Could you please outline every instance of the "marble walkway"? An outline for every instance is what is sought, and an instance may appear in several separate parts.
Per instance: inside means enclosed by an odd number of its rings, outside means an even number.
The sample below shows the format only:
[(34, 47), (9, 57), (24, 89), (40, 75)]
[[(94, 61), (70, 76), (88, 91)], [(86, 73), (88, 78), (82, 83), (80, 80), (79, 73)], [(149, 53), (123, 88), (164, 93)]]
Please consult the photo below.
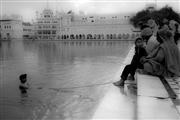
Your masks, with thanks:
[[(92, 119), (95, 120), (107, 119), (109, 120), (113, 119), (124, 120), (141, 120), (139, 119), (146, 120), (162, 119), (171, 120), (180, 120), (180, 83), (179, 78), (175, 80), (167, 80), (170, 84), (173, 90), (174, 90), (178, 97), (174, 100), (170, 98), (168, 93), (166, 89), (162, 83), (159, 78), (147, 75), (143, 75), (138, 73), (136, 75), (136, 80), (134, 81), (126, 81), (126, 83), (124, 87), (116, 87), (112, 85), (100, 103), (95, 112)], [(122, 72), (123, 69), (126, 64), (130, 63), (131, 60), (134, 53), (134, 51), (133, 46), (132, 48), (128, 54), (118, 74)], [(118, 80), (119, 78), (117, 75), (114, 81)]]

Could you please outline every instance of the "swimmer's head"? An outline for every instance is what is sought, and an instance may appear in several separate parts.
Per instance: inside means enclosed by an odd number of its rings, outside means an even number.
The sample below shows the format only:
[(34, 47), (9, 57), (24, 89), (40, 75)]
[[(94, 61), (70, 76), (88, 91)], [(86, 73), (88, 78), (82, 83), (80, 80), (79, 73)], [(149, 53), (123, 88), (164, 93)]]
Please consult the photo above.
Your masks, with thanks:
[(19, 76), (19, 81), (20, 79), (21, 83), (25, 83), (27, 80), (27, 74), (22, 74)]

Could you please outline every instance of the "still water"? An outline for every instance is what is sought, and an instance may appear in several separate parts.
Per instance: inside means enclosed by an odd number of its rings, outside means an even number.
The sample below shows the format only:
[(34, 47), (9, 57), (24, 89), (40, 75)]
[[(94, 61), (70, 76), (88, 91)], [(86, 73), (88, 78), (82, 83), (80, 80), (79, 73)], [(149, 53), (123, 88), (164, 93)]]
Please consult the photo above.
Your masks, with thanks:
[[(50, 41), (13, 41), (9, 42), (1, 42), (0, 45), (0, 112), (0, 119), (15, 119), (22, 120), (41, 119), (45, 120), (54, 119), (90, 119), (98, 104), (105, 94), (112, 82), (129, 50), (132, 45), (132, 42), (122, 41), (83, 41), (70, 42)], [(19, 75), (27, 72), (28, 82), (30, 85), (30, 89), (28, 89), (27, 94), (21, 94), (21, 93), (18, 87), (20, 83), (19, 80)], [(105, 83), (111, 83), (109, 84), (103, 84)]]

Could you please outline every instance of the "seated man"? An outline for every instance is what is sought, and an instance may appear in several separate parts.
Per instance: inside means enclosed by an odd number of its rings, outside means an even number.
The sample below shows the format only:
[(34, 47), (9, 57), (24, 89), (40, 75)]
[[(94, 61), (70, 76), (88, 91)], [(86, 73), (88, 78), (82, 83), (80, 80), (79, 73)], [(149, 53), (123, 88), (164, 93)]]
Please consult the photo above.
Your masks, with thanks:
[(158, 40), (160, 44), (158, 48), (156, 49), (150, 54), (145, 58), (141, 60), (143, 64), (144, 68), (144, 71), (149, 74), (157, 76), (172, 77), (179, 77), (180, 75), (180, 53), (175, 43), (172, 38), (172, 32), (167, 29), (162, 29), (158, 31), (157, 36), (157, 40)]
[(142, 69), (143, 67), (140, 63), (140, 58), (144, 56), (144, 58), (147, 54), (145, 49), (143, 45), (144, 42), (143, 42), (142, 38), (137, 38), (135, 41), (135, 56), (134, 54), (133, 58), (131, 62), (131, 64), (125, 66), (125, 67), (121, 75), (121, 80), (117, 81), (118, 82), (112, 83), (116, 86), (124, 86), (124, 83), (127, 78), (130, 73), (133, 79), (134, 79), (135, 72), (137, 68), (141, 68)]
[(160, 44), (159, 43), (156, 38), (157, 24), (156, 27), (153, 29), (152, 29), (149, 27), (144, 28), (141, 32), (141, 36), (146, 43), (146, 48), (147, 54), (151, 53), (155, 48), (158, 48), (156, 47)]

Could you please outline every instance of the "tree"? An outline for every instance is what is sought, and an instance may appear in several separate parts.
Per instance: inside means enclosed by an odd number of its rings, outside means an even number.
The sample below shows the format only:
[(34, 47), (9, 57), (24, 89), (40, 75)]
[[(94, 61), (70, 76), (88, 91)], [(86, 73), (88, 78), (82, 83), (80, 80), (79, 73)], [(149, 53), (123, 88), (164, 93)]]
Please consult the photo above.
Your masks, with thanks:
[(140, 28), (150, 19), (154, 19), (157, 24), (162, 25), (163, 23), (163, 19), (172, 20), (174, 20), (178, 22), (179, 24), (180, 22), (180, 15), (176, 12), (170, 7), (168, 6), (166, 6), (158, 10), (150, 11), (149, 12), (148, 8), (144, 10), (140, 11), (134, 16), (130, 19), (130, 23), (136, 28)]

